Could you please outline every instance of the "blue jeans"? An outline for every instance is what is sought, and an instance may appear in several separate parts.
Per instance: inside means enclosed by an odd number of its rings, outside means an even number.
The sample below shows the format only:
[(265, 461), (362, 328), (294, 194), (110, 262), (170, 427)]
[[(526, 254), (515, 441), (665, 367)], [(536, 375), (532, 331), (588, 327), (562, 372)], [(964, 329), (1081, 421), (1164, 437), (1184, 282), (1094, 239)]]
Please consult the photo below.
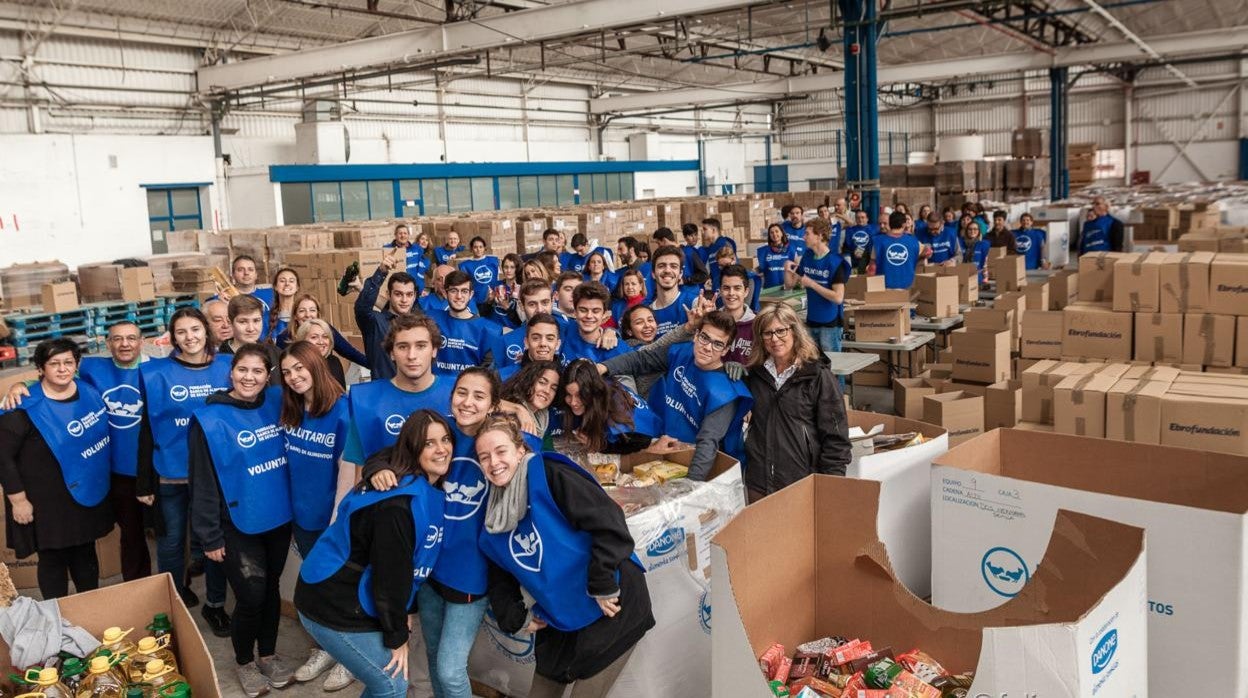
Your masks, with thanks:
[[(170, 572), (180, 594), (184, 594), (186, 577), (186, 553), (190, 499), (189, 485), (160, 483), (157, 500), (165, 526), (165, 532), (157, 539), (157, 567), (159, 573)], [(225, 605), (227, 583), (223, 566), (219, 563), (204, 559), (206, 594), (206, 605), (220, 607)], [(202, 557), (202, 552), (197, 544), (192, 543), (192, 553), (197, 557)]]
[(331, 629), (317, 623), (300, 613), (299, 618), (305, 629), (322, 649), (326, 651), (364, 685), (360, 698), (403, 698), (407, 691), (407, 682), (401, 671), (397, 676), (389, 676), (383, 668), (391, 661), (392, 652), (383, 645), (381, 632), (347, 632)]
[(808, 328), (812, 338), (819, 347), (820, 351), (827, 351), (840, 352), (842, 347), (843, 334), (844, 330), (843, 327), (810, 327)]
[(425, 642), (434, 698), (472, 698), (467, 668), (469, 654), (483, 619), (487, 603), (486, 596), (467, 604), (449, 603), (429, 584), (425, 584), (416, 592), (422, 633)]
[(302, 559), (306, 559), (310, 553), (313, 546), (325, 530), (309, 530), (301, 528), (296, 524), (292, 524), (293, 539), (296, 550)]

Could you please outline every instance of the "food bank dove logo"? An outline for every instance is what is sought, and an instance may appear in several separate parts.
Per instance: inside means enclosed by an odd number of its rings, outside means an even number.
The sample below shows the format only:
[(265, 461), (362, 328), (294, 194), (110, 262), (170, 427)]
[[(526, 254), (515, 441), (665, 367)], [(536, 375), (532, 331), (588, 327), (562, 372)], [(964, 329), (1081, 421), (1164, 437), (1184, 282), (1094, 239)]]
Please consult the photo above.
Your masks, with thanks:
[(509, 539), (509, 549), (514, 561), (522, 568), (535, 573), (541, 571), (543, 551), (543, 544), (540, 534), (530, 521), (517, 527)]
[(909, 259), (909, 251), (906, 246), (898, 243), (895, 243), (888, 246), (886, 250), (886, 258), (889, 263), (895, 265), (899, 265), (906, 264)]
[(1030, 578), (1028, 565), (1018, 554), (1009, 548), (995, 547), (986, 552), (981, 561), (981, 573), (985, 582), (993, 592), (1003, 597), (1012, 598), (1026, 585)]

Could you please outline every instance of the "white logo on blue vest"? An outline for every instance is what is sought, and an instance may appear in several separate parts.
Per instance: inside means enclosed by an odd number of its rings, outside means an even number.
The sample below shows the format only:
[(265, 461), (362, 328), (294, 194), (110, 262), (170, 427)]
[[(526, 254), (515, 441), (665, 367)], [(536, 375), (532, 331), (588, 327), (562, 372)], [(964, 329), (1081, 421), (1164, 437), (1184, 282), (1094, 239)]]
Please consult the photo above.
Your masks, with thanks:
[(400, 433), (402, 427), (406, 420), (405, 417), (399, 414), (391, 414), (385, 419), (384, 426), (386, 431), (390, 434), (396, 436)]
[(851, 238), (855, 246), (856, 247), (861, 249), (866, 247), (870, 242), (870, 234), (864, 230), (854, 231)]
[(506, 347), (505, 353), (509, 360), (514, 361), (518, 361), (522, 358), (523, 352), (523, 346), (515, 344), (511, 344)]
[[(457, 482), (448, 479), (443, 486), (445, 497), (445, 518), (451, 520), (465, 520), (472, 517), (481, 507), (484, 503), (488, 484), (483, 480), (475, 484)], [(479, 466), (474, 459), (464, 457), (458, 457), (452, 460), (451, 470), (455, 471), (455, 463), (461, 461), (466, 462), (479, 472)]]
[(543, 552), (543, 544), (540, 534), (530, 521), (517, 527), (509, 539), (509, 549), (514, 561), (522, 568), (532, 572), (540, 572), (541, 568)]
[(439, 543), (443, 537), (443, 530), (440, 526), (430, 525), (425, 534), (424, 549), (430, 549)]
[(250, 448), (257, 444), (257, 438), (254, 432), (246, 430), (242, 430), (237, 435), (236, 439), (239, 446), (245, 448)]
[(703, 591), (699, 599), (699, 622), (702, 629), (706, 634), (710, 634), (711, 630), (711, 613), (712, 609), (710, 604), (708, 591)]
[(1032, 248), (1032, 241), (1030, 237), (1026, 235), (1016, 236), (1016, 247), (1019, 253), (1026, 253)]
[(185, 400), (189, 397), (189, 389), (183, 385), (172, 385), (169, 390), (169, 397), (176, 402), (181, 402)]
[(117, 429), (128, 429), (137, 426), (141, 421), (143, 403), (140, 392), (133, 386), (123, 384), (117, 386), (102, 393), (102, 397), (108, 409), (110, 426)]
[(1115, 629), (1111, 629), (1103, 636), (1094, 649), (1091, 655), (1091, 668), (1094, 675), (1102, 672), (1109, 666), (1111, 661), (1115, 655), (1119, 645), (1118, 638), (1118, 631)]
[(685, 366), (678, 366), (673, 369), (673, 376), (680, 384), (683, 391), (688, 396), (695, 399), (696, 403), (701, 407), (701, 402), (698, 398), (698, 394), (697, 387), (685, 377)]
[(76, 438), (82, 436), (85, 431), (85, 429), (81, 421), (77, 420), (72, 420), (67, 425), (67, 431), (71, 437)]
[(909, 258), (909, 252), (906, 246), (898, 243), (894, 243), (889, 245), (886, 249), (886, 258), (889, 264), (900, 265), (907, 263)]
[(985, 582), (993, 592), (1008, 598), (1017, 595), (1029, 580), (1029, 569), (1024, 560), (1013, 550), (1003, 547), (994, 547), (986, 552), (981, 561), (981, 573)]
[(441, 338), (440, 347), (442, 349), (446, 349), (448, 341), (446, 334), (442, 334)]
[(483, 284), (490, 284), (493, 280), (493, 272), (486, 266), (479, 266), (474, 273), (474, 277), (477, 282)]

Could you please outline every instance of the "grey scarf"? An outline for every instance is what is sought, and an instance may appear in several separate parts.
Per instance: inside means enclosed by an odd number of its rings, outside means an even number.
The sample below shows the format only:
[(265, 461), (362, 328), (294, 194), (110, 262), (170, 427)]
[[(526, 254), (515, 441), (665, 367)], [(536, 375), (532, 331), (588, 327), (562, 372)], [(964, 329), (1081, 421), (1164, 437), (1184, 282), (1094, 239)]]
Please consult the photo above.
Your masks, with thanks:
[[(525, 514), (528, 508), (527, 491), (527, 472), (534, 454), (529, 453), (522, 458), (511, 481), (504, 488), (491, 485), (486, 510), (484, 524), (486, 531), (493, 534), (506, 533), (513, 531)], [(542, 467), (542, 463), (538, 462), (534, 467)]]

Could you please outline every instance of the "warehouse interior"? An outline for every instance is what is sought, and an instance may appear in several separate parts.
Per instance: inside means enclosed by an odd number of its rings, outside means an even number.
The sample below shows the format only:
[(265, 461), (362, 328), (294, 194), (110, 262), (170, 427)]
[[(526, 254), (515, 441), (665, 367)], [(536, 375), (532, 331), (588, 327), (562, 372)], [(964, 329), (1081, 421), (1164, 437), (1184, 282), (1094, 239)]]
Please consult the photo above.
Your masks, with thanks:
[[(531, 360), (520, 288), (529, 258), (558, 257), (548, 283), (561, 333), (578, 331), (573, 290), (564, 303), (560, 269), (603, 282), (610, 294), (599, 331), (638, 353), (621, 257), (639, 241), (649, 259), (668, 244), (701, 252), (701, 276), (682, 267), (681, 324), (724, 307), (720, 276), (738, 263), (753, 308), (724, 347), (769, 306), (785, 306), (835, 386), (847, 463), (764, 492), (752, 486), (746, 452), (790, 455), (769, 444), (750, 452), (750, 432), (764, 423), (755, 410), (732, 424), (746, 444), (732, 453), (722, 437), (705, 484), (689, 476), (698, 430), (647, 457), (553, 440), (624, 509), (658, 622), (604, 696), (794, 697), (1035, 695), (1040, 698), (1206, 694), (1248, 697), (1248, 0), (0, 0), (0, 489), (9, 461), (4, 421), (44, 378), (39, 345), (68, 337), (84, 355), (118, 362), (110, 328), (131, 323), (138, 331), (144, 364), (178, 358), (173, 320), (191, 308), (267, 290), (262, 342), (274, 357), (294, 338), (291, 310), (273, 295), (283, 272), (290, 272), (340, 346), (338, 397), (380, 378), (374, 359), (387, 331), (364, 323), (424, 311), (460, 269), (483, 279), (456, 245), (479, 238), (494, 267), (476, 320), (499, 322), (481, 353), (441, 377), (485, 365), (502, 377), (500, 349), (517, 368)], [(101, 637), (106, 627), (144, 627), (159, 612), (172, 618), (181, 681), (198, 695), (256, 698), (235, 673), (236, 647), (195, 605), (213, 595), (205, 576), (123, 578), (122, 525), (97, 541), (100, 589), (60, 599), (63, 616)], [(542, 669), (535, 632), (506, 632), (491, 608), (467, 660), (472, 697), (524, 698)], [(278, 652), (296, 664), (323, 650), (305, 633), (294, 598), (304, 551), (292, 547), (282, 574)], [(414, 306), (397, 313), (391, 287), (400, 228), (434, 246), (420, 251)], [(15, 597), (47, 598), (32, 559), (0, 550), (0, 618), (11, 572)], [(721, 365), (740, 390), (763, 371), (784, 382), (756, 328), (737, 359)], [(816, 221), (826, 222), (844, 283), (806, 284)], [(409, 695), (434, 695), (424, 638), (413, 632)], [(355, 695), (364, 686), (326, 684), (321, 674), (263, 693)], [(954, 252), (942, 263), (924, 238), (928, 206), (952, 237)], [(800, 246), (765, 281), (768, 250)], [(910, 275), (900, 285), (882, 267), (901, 253)], [(0, 663), (18, 666), (12, 638), (0, 631)], [(253, 262), (252, 292), (237, 276), (238, 259)], [(618, 357), (589, 357), (602, 374), (613, 376)], [(649, 308), (656, 295), (647, 260), (641, 284)], [(590, 277), (589, 258), (604, 255), (608, 275)], [(888, 238), (917, 238), (912, 260)], [(653, 463), (682, 470), (674, 479), (648, 474)], [(161, 533), (137, 535), (158, 559)], [(828, 303), (837, 307), (827, 324), (811, 314)], [(647, 391), (625, 383), (640, 409)]]

